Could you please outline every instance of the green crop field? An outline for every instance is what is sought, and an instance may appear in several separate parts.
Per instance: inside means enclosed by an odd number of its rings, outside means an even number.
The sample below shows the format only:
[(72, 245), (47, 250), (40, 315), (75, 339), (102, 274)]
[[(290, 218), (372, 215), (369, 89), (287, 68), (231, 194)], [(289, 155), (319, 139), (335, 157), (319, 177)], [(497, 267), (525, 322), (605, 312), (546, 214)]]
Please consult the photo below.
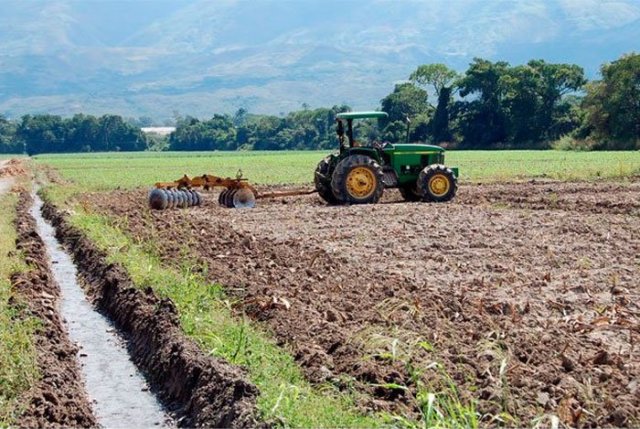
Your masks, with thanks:
[[(314, 151), (280, 152), (167, 152), (42, 155), (35, 157), (38, 162), (47, 164), (55, 168), (66, 178), (81, 185), (83, 189), (101, 190), (150, 186), (157, 181), (171, 181), (185, 174), (192, 176), (207, 174), (234, 177), (240, 168), (245, 178), (256, 184), (304, 184), (313, 182), (313, 172), (317, 163), (328, 152)], [(640, 152), (572, 152), (550, 151), (449, 151), (446, 156), (447, 165), (460, 167), (461, 181), (506, 181), (545, 178), (563, 180), (588, 180), (602, 178), (623, 178), (640, 174)]]

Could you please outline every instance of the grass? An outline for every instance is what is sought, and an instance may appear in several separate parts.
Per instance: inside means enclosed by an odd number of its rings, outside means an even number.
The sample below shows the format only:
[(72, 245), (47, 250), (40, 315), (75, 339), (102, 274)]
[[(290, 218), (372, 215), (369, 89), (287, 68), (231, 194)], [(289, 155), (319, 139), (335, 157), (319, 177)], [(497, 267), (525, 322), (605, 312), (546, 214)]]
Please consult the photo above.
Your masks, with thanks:
[(134, 242), (125, 235), (106, 218), (98, 215), (82, 214), (78, 212), (71, 220), (73, 224), (83, 230), (91, 240), (108, 252), (110, 261), (122, 264), (131, 276), (136, 286), (142, 288), (150, 286), (160, 295), (171, 299), (179, 310), (181, 325), (185, 333), (199, 344), (202, 350), (248, 369), (250, 379), (259, 389), (258, 407), (263, 417), (289, 427), (377, 427), (382, 425), (382, 419), (363, 415), (355, 410), (353, 394), (339, 392), (330, 385), (311, 387), (289, 353), (276, 345), (274, 340), (253, 323), (232, 314), (229, 302), (220, 286), (207, 283), (199, 274), (194, 274), (188, 260), (183, 261), (182, 268), (178, 270), (162, 267), (157, 257), (149, 253), (147, 244)]
[(20, 397), (35, 381), (38, 377), (35, 348), (33, 342), (33, 335), (38, 323), (35, 319), (24, 317), (20, 310), (23, 305), (9, 305), (9, 299), (12, 295), (9, 277), (12, 272), (27, 270), (15, 250), (15, 240), (16, 236), (13, 222), (17, 197), (13, 194), (0, 195), (0, 256), (0, 312), (0, 427), (10, 426), (21, 410)]
[[(117, 187), (127, 189), (143, 186), (148, 187), (159, 181), (175, 180), (185, 174), (192, 176), (206, 173), (233, 178), (240, 168), (245, 176), (254, 184), (310, 184), (313, 180), (313, 172), (318, 162), (328, 152), (314, 151), (280, 152), (168, 152), (80, 154), (50, 155), (40, 155), (35, 158), (40, 162), (55, 167), (65, 178), (82, 184), (83, 189), (95, 191), (108, 190)], [(546, 178), (564, 180), (589, 180), (601, 178), (621, 178), (640, 174), (640, 152), (575, 152), (553, 151), (449, 151), (447, 155), (447, 165), (460, 167), (461, 181), (490, 181), (523, 180), (533, 178)]]
[(447, 153), (447, 164), (460, 166), (461, 181), (475, 181), (486, 182), (520, 180), (536, 178), (545, 178), (559, 180), (619, 179), (640, 175), (640, 151), (614, 152), (577, 152), (555, 151), (453, 151)]
[(239, 169), (253, 183), (261, 184), (280, 183), (310, 183), (313, 179), (313, 172), (317, 162), (326, 154), (323, 152), (300, 152), (167, 152), (157, 153), (147, 152), (130, 154), (118, 153), (59, 155), (41, 155), (34, 158), (39, 161), (54, 167), (66, 178), (83, 184), (85, 188), (93, 190), (108, 190), (117, 187), (128, 189), (143, 186), (149, 186), (156, 182), (177, 179), (184, 174), (195, 176), (207, 173), (225, 177), (235, 177)]

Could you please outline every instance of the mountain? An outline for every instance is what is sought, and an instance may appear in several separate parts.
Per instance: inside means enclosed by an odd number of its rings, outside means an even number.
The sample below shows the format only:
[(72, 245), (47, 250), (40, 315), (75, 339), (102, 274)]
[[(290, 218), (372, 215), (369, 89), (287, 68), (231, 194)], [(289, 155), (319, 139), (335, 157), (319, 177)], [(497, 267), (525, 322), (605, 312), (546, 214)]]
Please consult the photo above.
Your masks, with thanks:
[(640, 50), (640, 1), (632, 0), (209, 0), (3, 0), (0, 18), (0, 113), (13, 118), (25, 113), (44, 112), (68, 115), (78, 112), (100, 114), (109, 112), (129, 116), (150, 116), (159, 120), (176, 114), (202, 116), (245, 108), (254, 113), (281, 113), (299, 109), (303, 103), (315, 107), (346, 103), (357, 109), (371, 109), (419, 64), (443, 62), (462, 73), (474, 57), (519, 64), (534, 58), (582, 65), (590, 78), (597, 78), (600, 65), (628, 52)]

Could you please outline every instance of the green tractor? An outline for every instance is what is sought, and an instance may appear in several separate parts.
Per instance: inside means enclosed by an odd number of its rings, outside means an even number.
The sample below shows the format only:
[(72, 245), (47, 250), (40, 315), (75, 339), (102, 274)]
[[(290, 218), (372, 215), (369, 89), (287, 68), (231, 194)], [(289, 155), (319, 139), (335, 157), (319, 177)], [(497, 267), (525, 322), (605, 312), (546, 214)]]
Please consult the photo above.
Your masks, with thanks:
[[(339, 152), (330, 155), (320, 161), (315, 172), (315, 187), (320, 196), (330, 204), (358, 204), (377, 203), (381, 197), (385, 188), (398, 188), (405, 201), (446, 202), (456, 195), (458, 168), (449, 168), (444, 165), (444, 149), (438, 146), (422, 144), (397, 144), (375, 142), (369, 145), (362, 145), (354, 139), (353, 120), (358, 119), (375, 118), (379, 119), (388, 117), (386, 112), (348, 112), (336, 114), (338, 140), (340, 144)], [(409, 128), (407, 124), (407, 141)]]

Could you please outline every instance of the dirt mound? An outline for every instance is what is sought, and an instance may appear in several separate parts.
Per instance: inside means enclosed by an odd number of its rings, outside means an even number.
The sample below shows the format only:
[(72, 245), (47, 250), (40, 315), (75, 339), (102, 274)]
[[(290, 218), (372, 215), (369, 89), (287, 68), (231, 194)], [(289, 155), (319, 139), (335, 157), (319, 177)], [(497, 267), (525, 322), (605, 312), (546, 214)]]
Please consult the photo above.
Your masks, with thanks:
[(18, 159), (13, 158), (8, 161), (1, 166), (0, 167), (0, 177), (15, 177), (22, 176), (27, 174), (27, 170), (22, 161)]
[(151, 385), (159, 395), (179, 416), (179, 425), (186, 427), (257, 427), (265, 425), (258, 421), (255, 401), (258, 394), (257, 388), (247, 381), (243, 371), (220, 360), (207, 356), (181, 332), (177, 311), (171, 300), (158, 298), (151, 289), (141, 290), (135, 288), (125, 271), (120, 266), (106, 263), (106, 255), (98, 249), (75, 228), (67, 224), (64, 218), (51, 204), (45, 203), (43, 214), (53, 223), (58, 238), (70, 248), (79, 271), (88, 285), (88, 291), (98, 308), (107, 315), (124, 334), (134, 361), (147, 377)]
[(86, 203), (97, 211), (112, 216), (131, 236), (143, 241), (153, 241), (167, 265), (176, 262), (186, 249), (206, 268), (211, 280), (223, 284), (240, 302), (237, 310), (268, 326), (282, 344), (287, 344), (311, 381), (363, 392), (362, 407), (419, 417), (416, 396), (421, 384), (434, 393), (446, 389), (447, 379), (433, 369), (433, 362), (440, 362), (452, 378), (462, 401), (474, 401), (485, 419), (501, 414), (524, 426), (545, 415), (556, 414), (564, 424), (575, 426), (629, 426), (640, 421), (640, 351), (636, 346), (640, 332), (640, 315), (638, 282), (640, 246), (638, 206), (640, 183), (534, 183), (461, 186), (456, 200), (446, 204), (403, 203), (396, 192), (386, 192), (381, 205), (329, 207), (316, 196), (261, 201), (254, 210), (232, 210), (219, 207), (211, 194), (204, 206), (186, 210), (148, 211), (145, 191), (86, 195)]
[(17, 418), (17, 427), (49, 427), (53, 426), (72, 427), (95, 427), (97, 423), (82, 383), (82, 379), (76, 358), (79, 349), (70, 342), (58, 312), (59, 289), (53, 280), (49, 268), (44, 244), (36, 231), (35, 221), (28, 212), (33, 202), (30, 195), (24, 191), (20, 196), (15, 224), (17, 231), (17, 249), (22, 252), (29, 267), (28, 271), (14, 274), (11, 279), (14, 293), (19, 297), (12, 302), (19, 307), (25, 302), (24, 316), (32, 316), (42, 321), (35, 338), (37, 353), (37, 362), (42, 379), (26, 393), (24, 400), (27, 409)]

